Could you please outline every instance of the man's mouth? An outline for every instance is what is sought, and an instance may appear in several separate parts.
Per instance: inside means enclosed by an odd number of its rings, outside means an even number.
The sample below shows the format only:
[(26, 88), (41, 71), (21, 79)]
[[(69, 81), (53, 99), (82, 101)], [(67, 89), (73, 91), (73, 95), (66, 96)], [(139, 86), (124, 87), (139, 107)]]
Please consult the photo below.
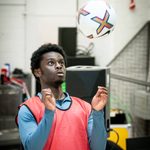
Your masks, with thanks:
[(57, 75), (60, 76), (64, 76), (64, 73), (62, 72), (57, 72)]

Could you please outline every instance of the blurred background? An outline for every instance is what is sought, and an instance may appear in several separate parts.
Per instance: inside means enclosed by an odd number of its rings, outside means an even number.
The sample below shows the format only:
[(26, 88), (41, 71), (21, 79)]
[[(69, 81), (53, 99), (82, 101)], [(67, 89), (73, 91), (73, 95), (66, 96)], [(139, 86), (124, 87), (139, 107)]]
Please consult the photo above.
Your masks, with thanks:
[[(17, 106), (31, 96), (41, 90), (31, 74), (30, 67), (30, 58), (33, 51), (34, 51), (41, 45), (48, 42), (60, 44), (66, 51), (68, 62), (68, 67), (76, 66), (80, 65), (85, 66), (91, 66), (91, 68), (81, 67), (80, 69), (81, 77), (85, 73), (94, 71), (94, 66), (98, 66), (97, 72), (102, 83), (109, 88), (109, 103), (105, 112), (106, 121), (106, 125), (109, 131), (108, 140), (113, 142), (122, 149), (126, 150), (141, 150), (146, 145), (147, 141), (150, 141), (150, 67), (150, 1), (146, 0), (107, 0), (115, 10), (117, 15), (117, 22), (114, 30), (108, 37), (94, 39), (92, 40), (85, 37), (80, 33), (77, 27), (77, 13), (79, 9), (87, 0), (54, 0), (0, 0), (0, 67), (1, 71), (0, 94), (0, 149), (21, 149), (21, 146), (17, 128), (14, 121), (15, 116), (17, 112)], [(70, 88), (70, 75), (65, 84), (65, 89), (75, 95)], [(68, 74), (75, 73), (74, 77), (77, 77), (76, 71), (78, 70), (78, 66), (74, 68), (68, 69)], [(91, 86), (92, 89), (99, 82), (95, 81), (93, 74), (89, 74), (90, 80), (97, 83)], [(137, 149), (135, 143), (139, 143), (138, 148)], [(75, 82), (79, 81), (78, 77)], [(86, 87), (87, 82), (84, 82)], [(104, 72), (99, 74), (102, 70)]]

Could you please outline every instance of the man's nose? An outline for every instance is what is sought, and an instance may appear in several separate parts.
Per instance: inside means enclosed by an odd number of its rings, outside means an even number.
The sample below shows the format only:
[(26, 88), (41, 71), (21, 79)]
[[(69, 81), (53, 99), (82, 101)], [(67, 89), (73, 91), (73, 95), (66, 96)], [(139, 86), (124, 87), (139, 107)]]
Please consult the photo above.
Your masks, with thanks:
[(58, 62), (56, 62), (56, 68), (62, 68), (62, 65)]

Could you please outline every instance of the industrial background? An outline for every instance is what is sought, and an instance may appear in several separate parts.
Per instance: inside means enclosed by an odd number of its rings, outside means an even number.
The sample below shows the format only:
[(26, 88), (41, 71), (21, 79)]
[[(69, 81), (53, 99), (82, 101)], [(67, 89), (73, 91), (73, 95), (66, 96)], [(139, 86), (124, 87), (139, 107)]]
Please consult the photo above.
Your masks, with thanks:
[[(24, 93), (28, 96), (34, 95), (38, 89), (38, 86), (30, 72), (30, 59), (32, 52), (38, 48), (42, 44), (47, 42), (56, 43), (60, 43), (61, 37), (61, 29), (65, 28), (70, 29), (70, 28), (74, 29), (71, 36), (74, 37), (76, 45), (72, 50), (76, 50), (76, 56), (79, 50), (83, 50), (85, 53), (80, 57), (77, 56), (73, 57), (68, 57), (69, 66), (76, 65), (95, 65), (103, 68), (107, 67), (110, 68), (109, 79), (110, 87), (109, 85), (110, 93), (109, 101), (110, 117), (115, 112), (121, 110), (126, 116), (127, 120), (126, 124), (130, 124), (128, 132), (130, 132), (130, 138), (141, 137), (150, 137), (150, 57), (150, 1), (146, 0), (106, 0), (111, 3), (115, 10), (117, 15), (117, 22), (114, 31), (106, 38), (90, 40), (86, 38), (80, 33), (76, 27), (76, 19), (78, 10), (86, 0), (37, 0), (0, 0), (0, 66), (2, 69), (5, 64), (10, 64), (10, 71), (14, 77), (18, 77), (26, 83), (28, 90)], [(16, 107), (21, 101), (23, 93), (18, 87), (13, 88), (9, 87), (6, 91), (1, 85), (0, 94), (1, 107), (0, 114), (0, 129), (10, 129), (16, 134), (17, 129), (13, 121), (16, 111)], [(7, 93), (15, 93), (13, 98), (16, 103), (13, 105), (12, 101), (8, 100), (6, 105), (2, 108), (4, 99), (3, 96), (7, 99)], [(129, 150), (125, 144), (126, 141), (118, 143), (125, 150)], [(3, 141), (7, 141), (7, 138), (2, 138), (0, 133), (0, 145), (5, 146)], [(91, 53), (86, 53), (88, 49)], [(9, 108), (11, 102), (12, 109)], [(12, 149), (11, 144), (10, 145), (9, 149)], [(134, 6), (130, 5), (134, 2)], [(123, 140), (128, 137), (123, 137)]]

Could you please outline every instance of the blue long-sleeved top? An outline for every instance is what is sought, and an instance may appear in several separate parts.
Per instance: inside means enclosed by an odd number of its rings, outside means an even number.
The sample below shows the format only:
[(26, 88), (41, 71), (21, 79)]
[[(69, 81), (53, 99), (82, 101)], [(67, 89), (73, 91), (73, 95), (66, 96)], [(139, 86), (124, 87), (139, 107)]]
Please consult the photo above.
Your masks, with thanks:
[[(47, 140), (52, 124), (55, 112), (47, 109), (45, 109), (45, 113), (44, 116), (39, 124), (36, 123), (35, 119), (32, 114), (26, 106), (22, 106), (19, 111), (18, 116), (18, 121), (20, 137), (23, 145), (24, 145), (25, 150), (42, 150)], [(106, 130), (104, 124), (104, 118), (103, 111), (95, 111), (93, 110), (90, 115), (88, 121), (88, 126), (87, 130), (90, 147), (91, 150), (105, 150), (107, 138), (107, 135)], [(69, 93), (65, 93), (66, 96), (64, 100), (56, 100), (56, 107), (64, 110), (70, 107), (71, 103), (71, 100), (69, 95), (67, 94)], [(39, 97), (41, 97), (41, 94), (39, 94)]]

